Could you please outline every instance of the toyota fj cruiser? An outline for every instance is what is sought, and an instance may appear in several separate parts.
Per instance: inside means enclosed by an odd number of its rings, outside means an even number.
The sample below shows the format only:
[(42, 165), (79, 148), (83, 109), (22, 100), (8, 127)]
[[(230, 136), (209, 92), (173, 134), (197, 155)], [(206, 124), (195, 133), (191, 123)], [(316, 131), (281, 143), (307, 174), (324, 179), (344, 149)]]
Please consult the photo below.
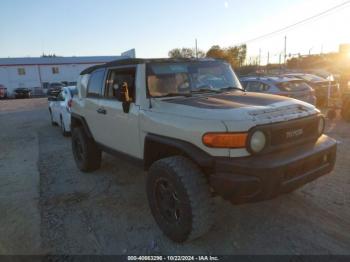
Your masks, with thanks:
[(206, 233), (212, 225), (213, 213), (212, 197), (218, 195), (236, 204), (266, 200), (291, 191), (328, 173), (333, 169), (336, 157), (336, 141), (323, 134), (325, 126), (325, 120), (314, 106), (304, 102), (285, 97), (256, 93), (246, 93), (242, 88), (230, 65), (223, 61), (210, 59), (125, 59), (89, 68), (82, 72), (78, 84), (79, 95), (73, 101), (71, 125), (72, 129), (72, 148), (75, 160), (79, 169), (87, 173), (100, 168), (102, 151), (123, 156), (141, 162), (148, 173), (146, 180), (146, 190), (151, 211), (157, 223), (166, 236), (177, 242), (194, 239)]

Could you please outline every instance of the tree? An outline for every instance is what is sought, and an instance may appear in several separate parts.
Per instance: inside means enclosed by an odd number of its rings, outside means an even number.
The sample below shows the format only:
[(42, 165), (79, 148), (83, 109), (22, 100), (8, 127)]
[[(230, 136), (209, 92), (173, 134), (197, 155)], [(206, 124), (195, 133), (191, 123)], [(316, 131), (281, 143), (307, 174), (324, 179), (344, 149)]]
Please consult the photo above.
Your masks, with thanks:
[(244, 63), (246, 59), (247, 52), (247, 48), (245, 44), (243, 45), (237, 46), (233, 46), (226, 48), (221, 48), (220, 46), (216, 45), (212, 46), (209, 51), (208, 51), (206, 56), (208, 57), (226, 60), (229, 63), (235, 68), (241, 67)]
[(206, 55), (207, 57), (211, 58), (215, 58), (227, 60), (228, 58), (224, 49), (222, 49), (219, 45), (215, 45), (211, 47), (208, 51)]
[[(171, 58), (194, 58), (196, 57), (196, 53), (195, 49), (187, 48), (176, 48), (169, 51), (168, 56)], [(197, 54), (198, 58), (202, 58), (205, 57), (205, 53), (203, 51), (199, 50), (198, 50)]]

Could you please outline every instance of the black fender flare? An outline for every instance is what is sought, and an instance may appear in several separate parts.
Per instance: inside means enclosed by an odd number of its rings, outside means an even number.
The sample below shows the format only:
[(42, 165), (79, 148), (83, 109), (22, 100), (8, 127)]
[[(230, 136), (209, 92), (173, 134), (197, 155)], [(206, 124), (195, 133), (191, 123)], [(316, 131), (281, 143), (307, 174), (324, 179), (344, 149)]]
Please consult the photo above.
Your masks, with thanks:
[(201, 149), (194, 145), (188, 142), (173, 138), (152, 134), (147, 134), (145, 138), (144, 147), (144, 167), (146, 171), (152, 164), (152, 163), (160, 159), (165, 157), (169, 157), (175, 155), (183, 155), (187, 157), (197, 164), (202, 170), (209, 173), (213, 170), (215, 163), (214, 158)]
[(87, 123), (84, 117), (75, 113), (71, 113), (71, 128), (74, 129), (75, 127), (79, 127), (82, 126), (85, 132), (88, 137), (94, 140), (93, 136)]

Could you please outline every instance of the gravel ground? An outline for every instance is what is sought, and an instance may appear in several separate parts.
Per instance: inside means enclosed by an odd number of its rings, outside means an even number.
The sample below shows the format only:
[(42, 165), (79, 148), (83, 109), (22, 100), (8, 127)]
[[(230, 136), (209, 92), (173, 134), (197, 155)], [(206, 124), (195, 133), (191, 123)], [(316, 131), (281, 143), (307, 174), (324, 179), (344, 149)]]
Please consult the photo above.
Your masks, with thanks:
[(219, 198), (215, 199), (217, 209), (215, 225), (212, 231), (201, 239), (185, 244), (175, 244), (165, 238), (157, 227), (150, 213), (146, 199), (145, 188), (145, 173), (139, 168), (120, 159), (104, 154), (102, 169), (90, 174), (81, 173), (76, 168), (71, 151), (70, 138), (64, 138), (57, 127), (50, 126), (46, 99), (29, 99), (0, 101), (0, 124), (1, 128), (0, 161), (0, 254), (173, 254), (346, 254), (350, 254), (350, 125), (338, 119), (328, 124), (327, 132), (339, 141), (337, 164), (334, 172), (292, 193), (267, 202), (237, 206), (233, 206)]

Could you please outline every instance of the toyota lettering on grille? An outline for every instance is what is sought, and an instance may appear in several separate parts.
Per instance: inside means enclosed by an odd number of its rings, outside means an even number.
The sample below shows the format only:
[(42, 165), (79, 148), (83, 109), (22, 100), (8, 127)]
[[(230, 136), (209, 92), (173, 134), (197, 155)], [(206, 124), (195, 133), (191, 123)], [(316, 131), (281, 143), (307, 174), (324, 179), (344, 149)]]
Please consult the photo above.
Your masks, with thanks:
[(298, 130), (294, 130), (286, 132), (286, 138), (289, 139), (301, 136), (304, 134), (304, 130), (302, 129), (296, 129)]

